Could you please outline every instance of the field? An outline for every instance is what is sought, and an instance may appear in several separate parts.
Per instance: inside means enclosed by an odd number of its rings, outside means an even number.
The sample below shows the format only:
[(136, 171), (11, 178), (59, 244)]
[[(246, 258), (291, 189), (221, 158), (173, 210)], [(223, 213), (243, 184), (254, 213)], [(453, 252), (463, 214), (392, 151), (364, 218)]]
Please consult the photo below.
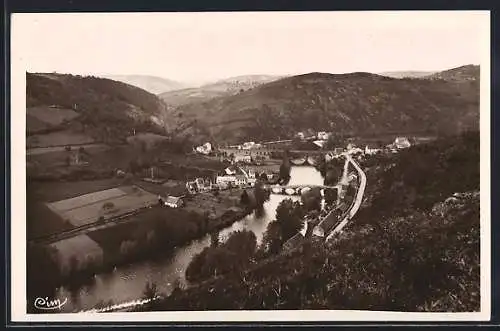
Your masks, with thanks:
[(219, 192), (218, 196), (215, 196), (211, 193), (206, 193), (198, 194), (186, 201), (185, 210), (193, 212), (202, 214), (209, 211), (211, 217), (215, 218), (219, 217), (232, 207), (239, 207), (242, 191), (243, 190), (236, 189), (231, 190), (223, 190)]
[(145, 143), (148, 148), (151, 148), (157, 143), (168, 140), (168, 137), (152, 133), (138, 133), (137, 135), (131, 136), (126, 139), (128, 144), (136, 144)]
[(52, 234), (73, 228), (73, 227), (70, 223), (66, 222), (57, 214), (51, 210), (42, 202), (32, 202), (29, 196), (27, 197), (28, 205), (26, 212), (26, 218), (27, 240)]
[[(78, 197), (55, 202), (48, 204), (48, 207), (75, 226), (79, 226), (95, 222), (102, 216), (108, 219), (129, 213), (141, 208), (153, 205), (158, 201), (155, 195), (135, 187), (123, 187), (121, 188), (115, 188), (83, 195)], [(105, 208), (108, 203), (109, 207)]]
[(85, 181), (67, 183), (65, 182), (30, 183), (28, 179), (27, 192), (27, 220), (27, 238), (30, 239), (55, 233), (73, 228), (72, 224), (63, 220), (59, 215), (48, 208), (46, 203), (70, 198), (99, 190), (103, 190), (119, 186), (122, 180), (114, 179), (103, 180)]
[(54, 202), (60, 200), (68, 199), (89, 193), (108, 189), (120, 186), (123, 182), (123, 179), (113, 178), (112, 179), (66, 182), (58, 182), (36, 183), (30, 184), (28, 179), (28, 191), (32, 192), (37, 201)]
[(103, 257), (103, 251), (100, 246), (86, 235), (79, 235), (74, 237), (62, 240), (51, 244), (58, 252), (58, 262), (62, 269), (67, 271), (71, 266), (72, 260), (76, 258), (79, 268), (91, 261), (100, 262)]
[(186, 185), (186, 181), (168, 180), (162, 184), (156, 184), (147, 182), (140, 180), (142, 181), (136, 181), (135, 185), (136, 185), (149, 192), (156, 194), (166, 195), (181, 196), (187, 193)]
[(65, 130), (66, 131), (61, 131), (53, 132), (45, 134), (38, 134), (27, 137), (27, 148), (44, 147), (56, 146), (69, 145), (76, 145), (89, 144), (94, 142), (94, 139), (88, 136), (83, 134)]
[(70, 120), (80, 115), (78, 113), (70, 109), (53, 108), (49, 107), (41, 106), (36, 107), (31, 107), (27, 108), (27, 114), (49, 125), (58, 125), (62, 123), (66, 120)]
[(40, 120), (36, 117), (29, 114), (27, 114), (26, 119), (26, 129), (28, 134), (31, 134), (46, 130), (50, 128), (50, 125)]

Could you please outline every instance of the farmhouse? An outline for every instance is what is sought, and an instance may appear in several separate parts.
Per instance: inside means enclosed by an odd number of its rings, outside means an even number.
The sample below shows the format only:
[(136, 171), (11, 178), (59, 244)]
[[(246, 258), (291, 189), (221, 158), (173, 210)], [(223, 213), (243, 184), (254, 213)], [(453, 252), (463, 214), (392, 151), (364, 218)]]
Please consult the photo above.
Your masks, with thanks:
[(201, 154), (208, 155), (212, 152), (212, 145), (208, 142), (200, 146), (197, 146), (195, 149), (196, 152)]
[(317, 133), (317, 139), (320, 140), (328, 140), (331, 134), (332, 133), (322, 131)]
[(247, 177), (243, 175), (236, 175), (235, 178), (235, 185), (239, 187), (246, 186), (248, 183)]
[(233, 185), (236, 181), (236, 176), (234, 175), (226, 175), (222, 176), (217, 176), (216, 180), (216, 184), (220, 186), (222, 188), (228, 187), (229, 185)]
[(245, 155), (235, 154), (234, 157), (233, 161), (235, 162), (250, 163), (252, 162), (252, 157), (249, 155)]
[(394, 146), (399, 149), (406, 148), (410, 147), (411, 145), (411, 144), (408, 139), (409, 138), (403, 137), (397, 137), (394, 142)]
[(159, 203), (172, 208), (179, 208), (183, 206), (185, 204), (184, 203), (181, 197), (167, 196), (168, 197), (159, 196)]

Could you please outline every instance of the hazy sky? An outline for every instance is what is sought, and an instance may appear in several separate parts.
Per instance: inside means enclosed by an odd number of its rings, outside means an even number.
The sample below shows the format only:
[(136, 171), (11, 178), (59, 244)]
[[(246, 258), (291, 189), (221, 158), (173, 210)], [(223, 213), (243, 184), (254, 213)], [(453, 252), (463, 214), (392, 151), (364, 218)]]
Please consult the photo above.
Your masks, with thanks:
[(27, 71), (84, 74), (137, 74), (154, 75), (181, 81), (199, 82), (246, 74), (300, 74), (314, 71), (336, 73), (360, 71), (375, 72), (410, 70), (435, 71), (467, 64), (480, 64), (481, 28), (490, 21), (487, 12), (456, 12), (292, 12), (230, 13), (130, 13), (14, 14), (12, 21), (13, 39), (23, 50), (22, 54), (12, 54), (22, 57)]

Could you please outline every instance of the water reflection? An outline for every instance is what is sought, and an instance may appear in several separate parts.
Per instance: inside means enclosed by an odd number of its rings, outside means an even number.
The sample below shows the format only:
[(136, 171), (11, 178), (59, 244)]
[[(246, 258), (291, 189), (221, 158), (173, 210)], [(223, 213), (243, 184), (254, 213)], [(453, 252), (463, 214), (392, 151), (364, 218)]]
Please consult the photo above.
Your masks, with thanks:
[[(173, 285), (178, 280), (182, 284), (187, 284), (185, 277), (185, 271), (194, 256), (210, 245), (212, 235), (208, 234), (204, 238), (195, 241), (184, 247), (180, 247), (172, 252), (164, 252), (169, 255), (159, 260), (143, 262), (117, 268), (112, 272), (96, 275), (94, 283), (72, 292), (65, 288), (59, 288), (58, 297), (68, 297), (68, 303), (62, 308), (64, 312), (71, 312), (91, 309), (104, 302), (120, 303), (135, 300), (142, 297), (145, 285), (148, 281), (156, 283), (159, 293), (169, 294), (173, 289)], [(288, 198), (295, 200), (300, 199), (297, 197), (281, 196), (272, 194), (262, 210), (247, 216), (242, 220), (219, 232), (219, 241), (224, 242), (232, 232), (245, 229), (255, 232), (257, 243), (261, 243), (268, 224), (275, 218), (275, 212), (277, 207), (282, 200)], [(323, 179), (320, 173), (313, 167), (292, 167), (290, 185), (323, 185)]]

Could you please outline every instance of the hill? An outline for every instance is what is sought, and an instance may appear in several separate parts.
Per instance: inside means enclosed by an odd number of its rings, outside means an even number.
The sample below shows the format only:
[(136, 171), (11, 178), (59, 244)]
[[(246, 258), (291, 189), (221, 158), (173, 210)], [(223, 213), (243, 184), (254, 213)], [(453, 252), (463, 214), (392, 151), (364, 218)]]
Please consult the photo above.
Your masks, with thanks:
[[(261, 260), (255, 255), (256, 262), (240, 271), (225, 274), (194, 285), (184, 290), (178, 289), (155, 305), (155, 310), (227, 310), (298, 309), (346, 309), (388, 311), (467, 312), (478, 311), (480, 307), (480, 293), (479, 172), (479, 134), (475, 132), (409, 148), (400, 154), (375, 157), (371, 164), (362, 164), (373, 187), (360, 210), (364, 214), (355, 217), (341, 235), (326, 244), (306, 241), (298, 250)], [(217, 267), (226, 261), (211, 261)]]
[(197, 88), (190, 88), (167, 92), (159, 95), (169, 106), (176, 107), (187, 104), (207, 101), (213, 98), (233, 95), (272, 81), (282, 78), (282, 76), (258, 75), (249, 75), (245, 76), (238, 76), (216, 81), (216, 82), (203, 85)]
[(435, 73), (430, 75), (423, 78), (430, 79), (440, 79), (450, 81), (479, 81), (480, 75), (480, 65), (467, 65)]
[[(85, 77), (66, 74), (44, 73), (26, 73), (27, 111), (27, 132), (28, 136), (63, 130), (69, 134), (76, 134), (88, 136), (90, 140), (101, 141), (121, 141), (134, 130), (159, 133), (164, 133), (170, 128), (166, 106), (156, 96), (136, 87), (112, 80), (94, 77)], [(59, 145), (67, 143), (66, 141), (59, 141)]]
[(433, 74), (435, 72), (423, 71), (394, 71), (392, 72), (386, 72), (380, 73), (380, 75), (389, 77), (394, 78), (420, 78), (428, 76)]
[(232, 143), (244, 140), (262, 140), (289, 137), (296, 132), (311, 128), (315, 130), (326, 130), (348, 134), (373, 134), (399, 131), (403, 133), (426, 131), (434, 133), (453, 133), (468, 128), (477, 128), (479, 116), (479, 82), (473, 80), (464, 82), (437, 80), (411, 79), (396, 79), (368, 73), (333, 74), (321, 73), (311, 73), (285, 78), (230, 96), (218, 97), (205, 102), (185, 105), (176, 109), (176, 116), (182, 124), (178, 129), (185, 135), (204, 135), (215, 141)]
[(113, 80), (122, 82), (131, 85), (135, 86), (154, 94), (158, 94), (170, 91), (175, 90), (186, 88), (185, 84), (172, 80), (160, 77), (147, 75), (109, 75), (102, 78), (107, 78)]

